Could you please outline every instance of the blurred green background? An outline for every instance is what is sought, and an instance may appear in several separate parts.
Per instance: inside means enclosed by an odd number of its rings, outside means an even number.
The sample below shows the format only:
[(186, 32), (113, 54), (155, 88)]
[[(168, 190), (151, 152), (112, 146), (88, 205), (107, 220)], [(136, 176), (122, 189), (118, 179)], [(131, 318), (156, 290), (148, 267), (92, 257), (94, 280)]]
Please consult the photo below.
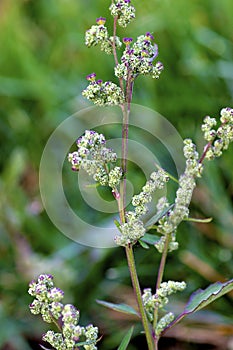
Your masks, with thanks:
[[(108, 311), (95, 304), (96, 299), (106, 299), (111, 301), (132, 303), (132, 292), (123, 252), (120, 248), (112, 249), (92, 249), (73, 242), (60, 233), (49, 219), (41, 203), (38, 180), (38, 173), (41, 156), (48, 137), (59, 124), (74, 112), (91, 105), (81, 97), (81, 92), (86, 85), (85, 75), (95, 71), (98, 77), (107, 80), (113, 79), (113, 59), (95, 48), (88, 49), (84, 44), (84, 33), (95, 21), (96, 17), (108, 16), (108, 0), (0, 0), (0, 133), (1, 137), (0, 180), (0, 240), (0, 350), (20, 350), (39, 349), (41, 334), (49, 328), (37, 317), (31, 315), (27, 307), (32, 300), (27, 294), (28, 282), (42, 272), (51, 273), (55, 276), (56, 284), (65, 291), (66, 301), (74, 303), (80, 310), (82, 323), (94, 322), (104, 335), (100, 345), (101, 350), (116, 349), (126, 329), (135, 321)], [(166, 68), (158, 82), (146, 77), (140, 77), (135, 86), (133, 102), (147, 106), (158, 111), (172, 122), (182, 137), (192, 137), (201, 149), (203, 145), (200, 130), (201, 120), (207, 114), (216, 117), (223, 106), (233, 106), (233, 0), (177, 0), (158, 0), (144, 1), (134, 0), (138, 18), (128, 26), (126, 32), (119, 30), (122, 35), (135, 37), (148, 31), (153, 32), (160, 51), (159, 58)], [(232, 145), (223, 157), (206, 166), (205, 174), (194, 194), (191, 212), (192, 216), (213, 217), (213, 222), (207, 225), (182, 224), (179, 231), (180, 250), (171, 256), (165, 279), (185, 279), (188, 283), (188, 289), (183, 295), (183, 300), (187, 300), (189, 294), (200, 286), (204, 288), (211, 282), (232, 278), (233, 270), (232, 258), (233, 238), (233, 168)], [(233, 310), (232, 295), (228, 295), (172, 331), (167, 339), (161, 340), (161, 349), (230, 349), (230, 340), (233, 336)], [(154, 284), (155, 274), (159, 260), (155, 250), (146, 251), (137, 247), (136, 259), (143, 288)], [(135, 331), (135, 338), (129, 350), (146, 348), (138, 326)], [(183, 305), (179, 295), (172, 301), (178, 313)], [(67, 189), (72, 204), (79, 201), (72, 192), (67, 179)], [(65, 163), (64, 175), (74, 176)], [(85, 213), (88, 208), (81, 203), (76, 206)], [(137, 181), (141, 184), (144, 180), (138, 176)]]

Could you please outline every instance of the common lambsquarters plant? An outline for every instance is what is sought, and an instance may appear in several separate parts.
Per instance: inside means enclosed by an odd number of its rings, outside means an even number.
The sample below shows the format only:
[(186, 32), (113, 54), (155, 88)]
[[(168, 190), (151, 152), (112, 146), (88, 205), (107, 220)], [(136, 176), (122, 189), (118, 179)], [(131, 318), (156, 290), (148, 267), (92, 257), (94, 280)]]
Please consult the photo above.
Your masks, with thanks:
[[(226, 293), (233, 289), (233, 280), (224, 283), (216, 282), (204, 290), (198, 290), (192, 294), (182, 313), (175, 317), (172, 312), (166, 313), (165, 308), (171, 294), (185, 289), (187, 284), (183, 281), (164, 281), (163, 279), (167, 255), (178, 248), (176, 233), (179, 224), (189, 217), (189, 207), (193, 192), (196, 186), (196, 180), (202, 176), (204, 160), (208, 161), (220, 156), (233, 140), (233, 108), (222, 108), (219, 121), (208, 116), (204, 118), (202, 129), (206, 143), (203, 152), (199, 155), (194, 144), (191, 139), (185, 139), (183, 150), (186, 163), (185, 170), (178, 180), (179, 185), (176, 194), (174, 205), (170, 205), (166, 197), (161, 197), (157, 204), (157, 212), (153, 217), (153, 222), (144, 223), (143, 217), (147, 211), (148, 205), (152, 200), (152, 194), (158, 189), (162, 189), (171, 178), (169, 174), (163, 168), (158, 168), (152, 173), (139, 194), (134, 195), (131, 202), (133, 210), (126, 211), (126, 188), (128, 131), (131, 105), (134, 83), (139, 75), (149, 75), (153, 78), (158, 79), (163, 69), (163, 64), (157, 60), (158, 48), (154, 41), (153, 35), (148, 32), (140, 36), (134, 41), (129, 36), (122, 39), (117, 36), (117, 26), (126, 27), (135, 17), (135, 9), (131, 4), (131, 0), (112, 0), (109, 10), (114, 19), (113, 32), (111, 36), (105, 24), (107, 19), (101, 17), (96, 19), (96, 24), (86, 31), (85, 41), (87, 46), (99, 46), (102, 51), (113, 55), (115, 63), (114, 73), (119, 80), (119, 86), (110, 81), (97, 80), (94, 72), (87, 76), (89, 84), (83, 92), (83, 96), (98, 106), (119, 106), (122, 112), (122, 160), (120, 166), (116, 165), (117, 155), (112, 149), (107, 148), (104, 135), (92, 130), (86, 130), (85, 134), (77, 140), (77, 150), (69, 154), (68, 158), (73, 170), (77, 171), (82, 168), (101, 186), (109, 186), (118, 205), (119, 220), (116, 224), (119, 232), (115, 239), (116, 245), (124, 247), (138, 310), (133, 309), (126, 305), (115, 305), (101, 301), (103, 305), (118, 311), (137, 314), (141, 321), (149, 350), (157, 350), (160, 337), (169, 329), (175, 325), (185, 317), (199, 310)], [(57, 332), (50, 330), (42, 337), (49, 345), (58, 350), (78, 349), (95, 350), (99, 342), (98, 328), (92, 325), (84, 326), (79, 325), (79, 312), (72, 304), (62, 304), (64, 292), (54, 286), (53, 277), (45, 274), (39, 276), (38, 280), (30, 282), (29, 293), (35, 298), (30, 307), (32, 314), (41, 314), (44, 321), (55, 324), (59, 328)], [(155, 290), (149, 287), (141, 291), (134, 258), (134, 246), (138, 241), (143, 248), (148, 247), (148, 243), (154, 245), (161, 256), (160, 264), (157, 274), (157, 280)], [(126, 335), (119, 346), (120, 350), (126, 349), (132, 334), (132, 328)], [(158, 235), (149, 234), (152, 227), (156, 230)], [(117, 50), (123, 52), (119, 60)]]

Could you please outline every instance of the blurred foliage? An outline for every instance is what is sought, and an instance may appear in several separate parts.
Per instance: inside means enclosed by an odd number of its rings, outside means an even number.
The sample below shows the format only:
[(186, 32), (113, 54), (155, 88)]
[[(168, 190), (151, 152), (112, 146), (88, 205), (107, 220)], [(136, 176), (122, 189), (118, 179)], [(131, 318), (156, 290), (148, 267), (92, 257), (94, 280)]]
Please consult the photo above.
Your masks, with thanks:
[[(57, 285), (65, 290), (67, 302), (73, 302), (80, 308), (83, 321), (96, 323), (104, 335), (100, 349), (115, 349), (134, 320), (120, 317), (95, 304), (96, 298), (132, 303), (133, 297), (123, 251), (119, 249), (91, 249), (74, 243), (60, 233), (49, 219), (42, 205), (39, 192), (38, 175), (40, 160), (46, 141), (55, 128), (71, 114), (89, 105), (81, 96), (81, 91), (86, 85), (85, 76), (94, 70), (101, 79), (112, 79), (113, 58), (95, 49), (87, 49), (84, 44), (84, 33), (95, 21), (98, 16), (108, 16), (108, 2), (104, 0), (0, 0), (0, 114), (1, 155), (0, 162), (0, 218), (0, 261), (1, 265), (0, 278), (0, 350), (20, 350), (39, 349), (40, 335), (48, 328), (39, 318), (31, 316), (26, 306), (32, 300), (27, 294), (28, 281), (42, 272), (54, 274)], [(232, 21), (233, 5), (232, 0), (195, 0), (185, 1), (157, 0), (145, 1), (134, 0), (138, 18), (127, 29), (127, 36), (135, 37), (149, 30), (154, 33), (160, 52), (159, 58), (166, 66), (159, 82), (143, 76), (136, 82), (133, 102), (147, 106), (158, 111), (171, 121), (183, 137), (193, 137), (201, 148), (200, 122), (205, 114), (216, 116), (221, 108), (233, 104), (233, 40)], [(233, 190), (232, 146), (221, 159), (209, 164), (194, 196), (192, 211), (193, 216), (214, 218), (212, 223), (207, 225), (184, 223), (179, 230), (180, 250), (169, 258), (166, 278), (188, 280), (188, 290), (184, 293), (184, 297), (200, 286), (205, 287), (211, 282), (219, 279), (224, 280), (232, 277), (233, 219), (232, 204)], [(212, 348), (226, 349), (228, 336), (232, 335), (232, 295), (223, 298), (192, 322), (200, 325), (196, 338), (201, 334), (201, 326), (215, 325), (215, 336), (200, 338), (203, 342), (212, 344)], [(154, 275), (159, 262), (157, 254), (136, 248), (136, 259), (141, 282), (144, 288), (154, 284)], [(185, 347), (181, 342), (186, 340), (178, 331), (170, 335), (173, 349), (201, 349), (201, 344), (195, 345), (195, 339), (190, 338), (190, 344)], [(67, 178), (67, 191), (71, 203), (78, 201), (68, 184), (72, 175), (66, 163), (64, 173)], [(136, 336), (129, 350), (144, 348), (139, 326), (135, 331)], [(89, 208), (81, 203), (78, 208), (87, 215)], [(136, 183), (142, 185), (140, 174), (135, 174)], [(173, 303), (179, 310), (181, 301)]]

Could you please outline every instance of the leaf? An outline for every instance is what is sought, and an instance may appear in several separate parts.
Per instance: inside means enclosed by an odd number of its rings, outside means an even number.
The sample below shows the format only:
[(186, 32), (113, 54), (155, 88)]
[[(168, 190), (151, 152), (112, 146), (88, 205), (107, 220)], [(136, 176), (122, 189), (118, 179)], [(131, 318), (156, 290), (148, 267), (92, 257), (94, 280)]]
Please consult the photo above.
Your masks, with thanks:
[(120, 230), (120, 226), (121, 226), (119, 221), (115, 219), (114, 222), (115, 226)]
[(209, 223), (214, 219), (212, 218), (203, 218), (205, 219), (197, 218), (187, 218), (185, 219), (184, 220), (184, 221), (188, 221), (200, 223)]
[(149, 234), (147, 233), (139, 240), (146, 243), (147, 243), (151, 245), (153, 245), (160, 239), (159, 236), (153, 234)]
[(75, 345), (77, 346), (81, 346), (94, 344), (96, 342), (93, 340), (87, 340), (89, 341), (80, 342)]
[(96, 300), (98, 304), (102, 305), (115, 311), (116, 311), (128, 314), (135, 315), (139, 317), (139, 315), (137, 311), (132, 307), (126, 304), (116, 304), (100, 300)]
[(126, 350), (131, 338), (133, 333), (134, 327), (132, 326), (126, 334), (122, 340), (122, 341), (117, 350)]
[(160, 220), (169, 210), (173, 208), (174, 204), (171, 204), (170, 206), (161, 211), (157, 213), (153, 216), (145, 223), (145, 227), (148, 228), (150, 227)]
[(220, 297), (229, 292), (233, 289), (233, 279), (224, 283), (218, 282), (217, 282), (209, 286), (204, 290), (200, 289), (193, 293), (190, 298), (187, 304), (183, 313), (185, 315), (196, 312), (197, 311), (203, 308)]
[(141, 248), (148, 249), (150, 248), (148, 244), (144, 242), (142, 242), (144, 241), (140, 239), (138, 242), (139, 242), (139, 244), (143, 247)]
[(190, 314), (192, 314), (200, 310), (219, 298), (225, 294), (233, 290), (233, 279), (224, 283), (218, 282), (214, 283), (209, 286), (204, 290), (200, 289), (196, 291), (191, 295), (189, 300), (185, 307), (184, 312), (182, 313), (164, 329), (161, 335), (164, 334), (167, 330), (175, 325), (185, 317)]

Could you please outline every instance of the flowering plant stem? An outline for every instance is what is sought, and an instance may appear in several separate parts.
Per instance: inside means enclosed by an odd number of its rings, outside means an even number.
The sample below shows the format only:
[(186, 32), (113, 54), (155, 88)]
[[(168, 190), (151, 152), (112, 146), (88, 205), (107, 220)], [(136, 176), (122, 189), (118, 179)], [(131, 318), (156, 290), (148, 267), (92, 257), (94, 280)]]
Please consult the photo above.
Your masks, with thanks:
[(132, 245), (129, 245), (126, 249), (126, 253), (129, 270), (134, 291), (136, 297), (139, 310), (141, 316), (141, 320), (144, 328), (145, 333), (148, 346), (148, 350), (154, 350), (155, 348), (154, 340), (152, 336), (151, 330), (146, 314), (143, 304), (142, 299), (140, 287), (136, 269), (135, 261), (133, 251)]
[[(120, 184), (120, 197), (118, 201), (119, 214), (120, 218), (121, 224), (125, 223), (126, 190), (127, 159), (128, 149), (128, 137), (129, 121), (130, 111), (133, 89), (133, 81), (129, 71), (126, 83), (126, 102), (123, 106), (122, 104), (121, 107), (123, 117), (122, 128), (122, 161), (123, 179)], [(137, 273), (132, 245), (130, 244), (125, 248), (128, 266), (131, 278), (131, 280), (138, 306), (148, 346), (148, 350), (152, 350), (157, 349), (157, 345), (155, 345), (151, 330), (143, 304), (140, 286)], [(117, 21), (118, 17), (116, 16), (114, 19), (113, 36), (113, 54), (115, 63), (117, 66), (118, 62), (115, 43), (116, 41), (116, 33)], [(119, 77), (119, 83), (122, 91), (124, 94), (124, 88), (123, 79)]]

